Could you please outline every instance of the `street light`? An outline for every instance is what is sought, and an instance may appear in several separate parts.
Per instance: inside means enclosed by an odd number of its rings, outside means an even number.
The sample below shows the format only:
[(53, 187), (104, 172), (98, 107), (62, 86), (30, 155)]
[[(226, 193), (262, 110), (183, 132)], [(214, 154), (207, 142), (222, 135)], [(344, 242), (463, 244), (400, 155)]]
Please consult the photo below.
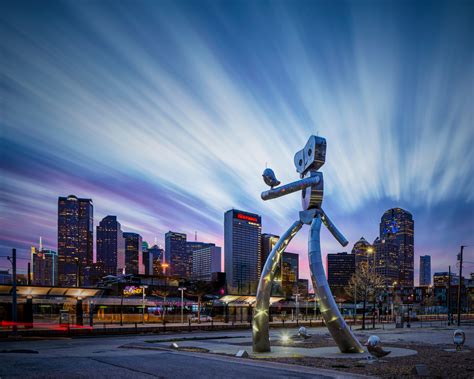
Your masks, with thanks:
[(142, 289), (142, 324), (144, 324), (145, 318), (144, 320), (145, 310), (145, 289), (148, 288), (148, 285), (143, 285), (139, 287), (143, 288)]
[(184, 291), (188, 288), (183, 287), (179, 287), (178, 290), (181, 291), (181, 322), (183, 325), (184, 321)]
[[(372, 273), (375, 277), (376, 271), (376, 259), (374, 247), (370, 246), (367, 249), (367, 253), (371, 254), (372, 256)], [(375, 330), (375, 326), (376, 300), (376, 294), (375, 283), (374, 281), (373, 290), (373, 327)]]

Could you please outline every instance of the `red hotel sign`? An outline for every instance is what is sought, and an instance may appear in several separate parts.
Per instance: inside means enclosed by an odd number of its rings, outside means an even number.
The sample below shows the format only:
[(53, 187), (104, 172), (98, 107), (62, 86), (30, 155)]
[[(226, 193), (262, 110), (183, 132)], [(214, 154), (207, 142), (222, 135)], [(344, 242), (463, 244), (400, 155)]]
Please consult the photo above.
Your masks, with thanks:
[(239, 213), (237, 215), (238, 220), (239, 219), (240, 219), (253, 222), (258, 223), (258, 219), (254, 217), (246, 215)]

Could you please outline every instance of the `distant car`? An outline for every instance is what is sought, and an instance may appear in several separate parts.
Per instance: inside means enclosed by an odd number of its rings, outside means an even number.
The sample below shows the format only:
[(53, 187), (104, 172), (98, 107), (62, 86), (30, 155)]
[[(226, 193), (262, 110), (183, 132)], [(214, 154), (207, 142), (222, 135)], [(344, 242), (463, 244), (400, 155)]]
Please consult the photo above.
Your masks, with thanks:
[[(210, 322), (212, 321), (212, 317), (208, 315), (201, 315), (200, 317), (200, 321), (203, 322)], [(193, 315), (190, 319), (191, 322), (198, 322), (198, 317), (197, 315)]]

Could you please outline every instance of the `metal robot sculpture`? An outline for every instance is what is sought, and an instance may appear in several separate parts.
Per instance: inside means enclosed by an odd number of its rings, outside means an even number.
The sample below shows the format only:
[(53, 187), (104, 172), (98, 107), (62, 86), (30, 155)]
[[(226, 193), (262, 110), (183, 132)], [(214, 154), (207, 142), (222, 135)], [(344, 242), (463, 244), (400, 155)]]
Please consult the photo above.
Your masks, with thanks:
[(300, 180), (273, 188), (280, 183), (271, 169), (266, 169), (263, 175), (265, 183), (270, 186), (270, 190), (262, 192), (261, 199), (266, 200), (278, 198), (302, 190), (302, 210), (299, 214), (299, 218), (280, 238), (269, 255), (263, 268), (257, 291), (255, 311), (253, 319), (253, 351), (257, 353), (270, 351), (269, 328), (269, 309), (272, 284), (276, 270), (279, 265), (282, 252), (304, 224), (311, 225), (308, 240), (308, 246), (311, 277), (316, 297), (320, 305), (321, 312), (329, 331), (342, 353), (363, 353), (364, 349), (360, 342), (354, 336), (342, 317), (327, 282), (321, 256), (320, 237), (321, 222), (323, 223), (342, 246), (346, 246), (348, 242), (331, 221), (321, 207), (323, 198), (323, 174), (317, 170), (325, 163), (326, 147), (326, 140), (318, 136), (311, 136), (303, 149), (296, 153), (294, 159), (296, 170), (300, 175)]

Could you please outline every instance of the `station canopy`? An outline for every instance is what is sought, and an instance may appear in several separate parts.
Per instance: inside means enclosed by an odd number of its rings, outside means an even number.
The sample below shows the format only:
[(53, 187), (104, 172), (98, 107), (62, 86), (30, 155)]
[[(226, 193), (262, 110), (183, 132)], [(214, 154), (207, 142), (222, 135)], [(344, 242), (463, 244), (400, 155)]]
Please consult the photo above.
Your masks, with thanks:
[[(256, 296), (252, 296), (232, 295), (226, 295), (221, 298), (217, 301), (223, 302), (229, 305), (255, 305), (256, 301)], [(284, 299), (283, 297), (270, 297), (270, 305), (271, 305)]]
[[(31, 296), (35, 297), (38, 296), (54, 296), (71, 297), (76, 298), (80, 297), (83, 299), (90, 297), (93, 297), (101, 295), (103, 289), (92, 288), (70, 287), (61, 287), (39, 286), (31, 286), (17, 285), (17, 295), (26, 297)], [(0, 285), (0, 295), (11, 295), (13, 287), (12, 285)]]

